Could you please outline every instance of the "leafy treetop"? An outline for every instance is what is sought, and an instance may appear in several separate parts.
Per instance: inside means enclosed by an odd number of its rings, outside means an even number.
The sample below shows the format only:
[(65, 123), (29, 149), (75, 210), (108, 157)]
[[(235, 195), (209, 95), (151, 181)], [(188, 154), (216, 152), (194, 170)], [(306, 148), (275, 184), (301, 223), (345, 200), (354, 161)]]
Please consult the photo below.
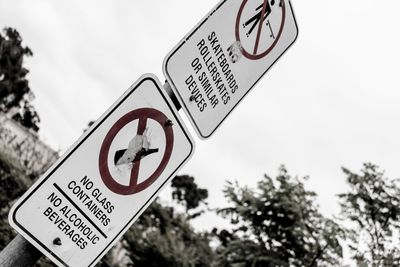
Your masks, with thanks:
[(17, 30), (10, 28), (5, 28), (3, 31), (4, 35), (0, 34), (0, 111), (5, 113), (14, 110), (13, 119), (20, 122), (22, 125), (35, 131), (40, 130), (38, 125), (40, 121), (38, 114), (30, 103), (33, 99), (34, 95), (29, 86), (29, 83), (26, 77), (29, 71), (23, 66), (25, 56), (32, 56), (33, 54), (30, 48), (22, 45), (22, 39)]

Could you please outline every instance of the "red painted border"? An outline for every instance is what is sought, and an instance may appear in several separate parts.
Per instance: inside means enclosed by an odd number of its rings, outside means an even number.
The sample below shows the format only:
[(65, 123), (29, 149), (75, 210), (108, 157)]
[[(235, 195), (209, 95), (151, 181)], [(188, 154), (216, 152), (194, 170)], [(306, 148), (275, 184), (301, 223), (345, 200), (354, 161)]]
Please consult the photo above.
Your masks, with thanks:
[[(162, 173), (166, 167), (172, 154), (174, 137), (173, 132), (173, 127), (165, 125), (168, 119), (162, 112), (151, 108), (140, 108), (132, 111), (126, 114), (117, 121), (111, 128), (107, 134), (101, 146), (99, 158), (99, 168), (101, 177), (105, 185), (113, 192), (120, 195), (131, 195), (142, 191), (147, 188), (157, 180), (157, 179)], [(115, 137), (122, 128), (129, 123), (135, 120), (139, 120), (139, 126), (142, 125), (138, 129), (138, 134), (142, 134), (144, 130), (143, 128), (146, 124), (147, 119), (152, 119), (160, 124), (164, 131), (166, 140), (166, 145), (164, 154), (160, 164), (150, 177), (149, 177), (144, 181), (138, 184), (137, 182), (140, 168), (140, 159), (132, 166), (130, 185), (122, 185), (115, 180), (110, 173), (108, 163), (108, 157), (111, 144)]]

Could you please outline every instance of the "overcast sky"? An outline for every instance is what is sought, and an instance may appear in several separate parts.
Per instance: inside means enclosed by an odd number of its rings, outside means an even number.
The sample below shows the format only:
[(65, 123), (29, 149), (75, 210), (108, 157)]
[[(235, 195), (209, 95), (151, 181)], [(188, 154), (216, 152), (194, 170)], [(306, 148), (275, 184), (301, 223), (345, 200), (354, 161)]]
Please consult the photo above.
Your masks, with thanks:
[[(379, 1), (365, 0), (344, 1), (294, 0), (293, 4), (300, 32), (296, 43), (269, 72), (222, 125), (210, 140), (202, 141), (193, 134), (197, 145), (195, 155), (181, 172), (193, 175), (201, 186), (210, 190), (210, 206), (222, 206), (224, 202), (221, 191), (226, 180), (238, 180), (240, 184), (254, 186), (264, 173), (275, 175), (280, 164), (285, 164), (291, 174), (309, 175), (308, 188), (317, 191), (320, 208), (327, 215), (339, 211), (335, 195), (346, 189), (341, 165), (358, 171), (364, 162), (376, 163), (386, 170), (387, 176), (395, 178), (400, 176), (399, 152), (400, 148), (400, 106), (399, 53), (400, 0)], [(112, 1), (98, 0), (84, 1), (74, 0), (64, 1), (0, 0), (0, 27), (11, 26), (19, 30), (25, 42), (34, 52), (34, 56), (26, 62), (30, 71), (29, 80), (36, 97), (34, 104), (41, 117), (41, 135), (52, 147), (64, 151), (79, 137), (89, 121), (97, 118), (142, 74), (152, 72), (163, 82), (162, 65), (164, 57), (180, 40), (218, 2), (214, 0)], [(204, 220), (197, 226), (208, 228)]]

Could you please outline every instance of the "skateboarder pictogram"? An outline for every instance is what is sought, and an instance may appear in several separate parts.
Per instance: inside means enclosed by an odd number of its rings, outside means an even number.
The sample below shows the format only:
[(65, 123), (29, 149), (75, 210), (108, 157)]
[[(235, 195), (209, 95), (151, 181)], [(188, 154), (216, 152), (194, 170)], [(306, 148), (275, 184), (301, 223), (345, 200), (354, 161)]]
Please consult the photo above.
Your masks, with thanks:
[[(257, 7), (255, 11), (258, 11), (258, 13), (245, 22), (242, 26), (245, 28), (249, 26), (252, 23), (250, 30), (246, 33), (246, 36), (249, 37), (257, 25), (260, 23), (262, 10), (263, 6), (263, 2), (261, 5)], [(266, 8), (265, 13), (262, 19), (262, 23), (266, 20), (268, 16), (271, 12), (271, 5), (275, 5), (274, 4), (274, 0), (272, 0), (271, 4), (268, 1), (266, 4)], [(270, 21), (267, 21), (267, 25), (269, 22)]]
[(243, 55), (249, 59), (255, 60), (266, 56), (273, 48), (280, 37), (283, 29), (285, 17), (285, 0), (263, 0), (260, 5), (260, 0), (244, 0), (240, 7), (237, 17), (236, 26), (236, 39), (241, 45), (243, 49), (242, 50)]

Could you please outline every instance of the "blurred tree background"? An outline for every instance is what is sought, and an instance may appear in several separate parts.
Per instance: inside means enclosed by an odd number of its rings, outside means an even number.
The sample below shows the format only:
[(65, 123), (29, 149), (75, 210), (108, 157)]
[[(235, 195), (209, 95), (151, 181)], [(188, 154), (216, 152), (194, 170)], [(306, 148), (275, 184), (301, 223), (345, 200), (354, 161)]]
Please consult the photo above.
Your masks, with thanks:
[(344, 231), (334, 220), (324, 217), (318, 210), (315, 200), (316, 193), (305, 189), (302, 179), (295, 178), (289, 175), (285, 167), (281, 167), (278, 176), (274, 179), (266, 175), (258, 184), (257, 190), (253, 190), (236, 184), (228, 183), (224, 193), (231, 206), (217, 211), (221, 215), (230, 219), (234, 227), (231, 231), (223, 230), (219, 232), (215, 230), (222, 244), (217, 249), (217, 266), (257, 267), (290, 266), (339, 266), (343, 255), (340, 240), (345, 238)]
[(378, 166), (368, 163), (364, 165), (361, 174), (354, 173), (344, 167), (343, 170), (350, 188), (347, 192), (339, 195), (342, 215), (345, 220), (350, 221), (349, 236), (349, 246), (353, 254), (352, 257), (356, 261), (358, 266), (371, 266), (376, 267), (383, 266), (387, 267), (394, 266), (400, 266), (399, 234), (400, 224), (400, 180), (396, 179), (390, 180), (384, 176), (383, 172), (379, 170)]
[(25, 76), (30, 72), (23, 65), (25, 58), (33, 55), (33, 54), (30, 48), (22, 45), (22, 39), (17, 30), (8, 27), (3, 30), (4, 35), (0, 33), (0, 111), (5, 113), (12, 112), (12, 117), (26, 127), (35, 131), (39, 131), (39, 125), (40, 119), (36, 111), (30, 102), (34, 99), (34, 95), (29, 86), (29, 83)]
[[(319, 211), (316, 193), (306, 189), (307, 177), (300, 178), (289, 174), (286, 168), (282, 166), (276, 177), (265, 175), (254, 189), (229, 180), (223, 192), (228, 206), (212, 210), (207, 204), (208, 191), (196, 184), (195, 178), (187, 175), (176, 176), (171, 183), (171, 201), (156, 199), (122, 238), (99, 263), (99, 267), (121, 267), (126, 266), (151, 267), (291, 267), (344, 266), (343, 255), (345, 250), (351, 251), (351, 266), (366, 267), (381, 267), (400, 266), (400, 252), (398, 248), (400, 221), (400, 189), (399, 180), (386, 178), (383, 171), (373, 164), (365, 164), (359, 174), (343, 167), (343, 172), (348, 183), (348, 190), (337, 196), (342, 213), (335, 217), (326, 217)], [(0, 112), (10, 115), (17, 122), (33, 133), (38, 131), (40, 119), (31, 103), (34, 97), (26, 77), (28, 70), (23, 66), (24, 58), (33, 55), (31, 50), (22, 44), (22, 38), (15, 29), (5, 28), (0, 35)], [(32, 177), (27, 178), (24, 174), (0, 157), (0, 250), (4, 248), (16, 234), (9, 226), (7, 218), (10, 207), (32, 183)], [(225, 219), (229, 225), (226, 229), (210, 225), (210, 231), (200, 232), (191, 225), (193, 221), (210, 212)], [(35, 266), (55, 266), (44, 256)]]

